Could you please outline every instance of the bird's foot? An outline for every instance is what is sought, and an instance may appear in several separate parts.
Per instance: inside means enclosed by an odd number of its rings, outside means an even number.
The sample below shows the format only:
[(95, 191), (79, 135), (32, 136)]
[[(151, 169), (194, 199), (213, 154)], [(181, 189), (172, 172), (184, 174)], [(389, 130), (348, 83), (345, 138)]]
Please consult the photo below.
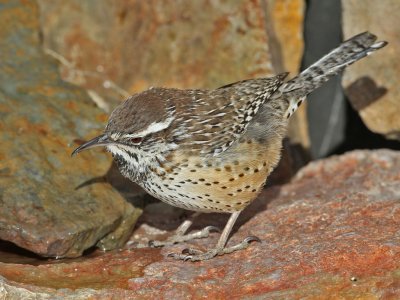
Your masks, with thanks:
[(242, 242), (233, 246), (221, 248), (217, 248), (211, 249), (205, 252), (197, 249), (191, 248), (187, 248), (183, 250), (181, 254), (173, 253), (168, 254), (168, 257), (171, 257), (177, 260), (190, 261), (194, 262), (199, 261), (208, 260), (218, 255), (222, 255), (231, 253), (236, 251), (245, 249), (249, 246), (251, 242), (262, 242), (259, 238), (254, 236), (250, 236), (245, 238)]
[(171, 237), (163, 241), (159, 241), (155, 240), (149, 241), (149, 246), (152, 247), (161, 247), (178, 243), (185, 242), (190, 240), (195, 239), (207, 238), (210, 234), (212, 232), (220, 232), (220, 229), (214, 226), (207, 226), (201, 230), (190, 233), (185, 235), (181, 234), (178, 233)]

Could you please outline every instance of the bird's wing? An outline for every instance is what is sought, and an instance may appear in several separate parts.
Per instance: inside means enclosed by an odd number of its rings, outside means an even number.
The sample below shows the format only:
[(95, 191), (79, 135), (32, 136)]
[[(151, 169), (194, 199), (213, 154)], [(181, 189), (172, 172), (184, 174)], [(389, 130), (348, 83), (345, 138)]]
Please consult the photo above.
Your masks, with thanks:
[(244, 134), (249, 123), (257, 113), (261, 105), (269, 99), (282, 84), (287, 72), (274, 77), (249, 80), (239, 82), (210, 91), (193, 90), (191, 97), (191, 108), (188, 112), (188, 117), (184, 121), (189, 133), (190, 137), (186, 142), (188, 147), (199, 150), (201, 155), (209, 156), (207, 155), (215, 156), (225, 151)]

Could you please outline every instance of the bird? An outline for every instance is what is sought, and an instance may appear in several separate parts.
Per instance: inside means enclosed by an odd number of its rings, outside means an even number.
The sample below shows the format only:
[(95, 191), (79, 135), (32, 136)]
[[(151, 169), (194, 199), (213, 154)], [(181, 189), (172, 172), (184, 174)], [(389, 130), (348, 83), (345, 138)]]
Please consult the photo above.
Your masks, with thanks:
[[(280, 160), (282, 141), (285, 136), (290, 117), (311, 92), (352, 64), (386, 45), (386, 41), (376, 41), (377, 37), (372, 33), (364, 32), (345, 41), (292, 79), (287, 80), (288, 72), (271, 77), (242, 80), (214, 89), (184, 89), (153, 87), (129, 97), (111, 113), (103, 134), (92, 139), (75, 149), (72, 155), (94, 147), (104, 146), (112, 155), (121, 173), (132, 181), (138, 184), (151, 195), (168, 204), (198, 213), (228, 213), (230, 216), (215, 246), (203, 251), (193, 248), (188, 248), (179, 253), (168, 254), (173, 258), (186, 261), (200, 261), (247, 248), (252, 241), (261, 241), (255, 236), (248, 237), (238, 244), (227, 247), (228, 238), (239, 215), (258, 195), (263, 188), (267, 178)], [(211, 231), (218, 231), (215, 227), (209, 226), (197, 232), (186, 234), (193, 221), (188, 219), (179, 226), (174, 236), (165, 241), (154, 241), (153, 246), (161, 246), (191, 239), (207, 237)]]

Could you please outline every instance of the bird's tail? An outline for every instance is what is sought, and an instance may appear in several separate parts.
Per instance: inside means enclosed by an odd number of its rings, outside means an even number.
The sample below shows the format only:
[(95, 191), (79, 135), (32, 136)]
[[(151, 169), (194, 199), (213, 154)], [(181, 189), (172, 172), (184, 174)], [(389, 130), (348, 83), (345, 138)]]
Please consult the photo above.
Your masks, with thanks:
[(280, 90), (285, 98), (289, 100), (289, 106), (285, 116), (288, 118), (295, 112), (301, 103), (309, 93), (316, 89), (331, 78), (342, 71), (348, 66), (377, 50), (385, 46), (388, 42), (384, 41), (376, 42), (377, 37), (369, 32), (364, 32), (353, 37), (344, 42), (339, 46), (326, 55), (292, 79), (281, 86)]

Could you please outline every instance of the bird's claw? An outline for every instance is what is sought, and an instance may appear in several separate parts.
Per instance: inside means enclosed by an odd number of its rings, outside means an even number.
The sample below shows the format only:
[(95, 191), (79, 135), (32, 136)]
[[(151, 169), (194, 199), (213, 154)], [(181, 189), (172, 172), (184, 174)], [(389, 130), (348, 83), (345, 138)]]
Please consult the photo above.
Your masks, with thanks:
[(194, 239), (199, 239), (208, 237), (211, 232), (220, 232), (220, 228), (213, 226), (207, 226), (201, 230), (191, 233), (184, 235), (175, 235), (171, 237), (170, 237), (164, 241), (150, 240), (148, 243), (149, 247), (155, 248), (172, 245), (182, 242), (185, 242)]
[(185, 255), (198, 255), (203, 253), (202, 251), (192, 248), (187, 248), (183, 249), (181, 253)]
[(255, 236), (250, 236), (246, 237), (243, 241), (245, 243), (251, 244), (249, 243), (253, 242), (257, 242), (261, 243), (261, 239)]
[(259, 238), (255, 236), (250, 236), (245, 238), (242, 242), (233, 246), (222, 248), (215, 248), (204, 252), (200, 250), (192, 248), (184, 248), (180, 254), (172, 253), (168, 254), (168, 256), (178, 260), (189, 261), (195, 262), (196, 261), (201, 261), (210, 259), (218, 255), (222, 255), (245, 249), (253, 242), (262, 242)]

